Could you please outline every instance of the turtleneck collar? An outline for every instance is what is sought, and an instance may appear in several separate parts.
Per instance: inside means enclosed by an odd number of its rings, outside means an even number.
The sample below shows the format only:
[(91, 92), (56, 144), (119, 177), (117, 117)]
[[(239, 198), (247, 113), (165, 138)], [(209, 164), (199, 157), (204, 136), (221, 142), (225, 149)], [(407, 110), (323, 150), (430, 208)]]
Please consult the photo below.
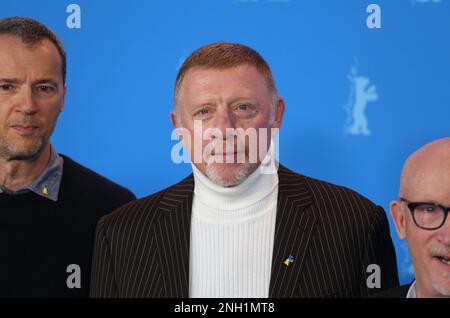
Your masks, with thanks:
[[(195, 183), (194, 194), (199, 200), (209, 208), (221, 211), (231, 211), (245, 209), (249, 208), (260, 202), (269, 196), (278, 187), (278, 175), (274, 166), (273, 173), (263, 173), (268, 171), (267, 168), (263, 172), (264, 167), (261, 165), (240, 184), (234, 187), (223, 187), (214, 183), (192, 164)], [(275, 162), (270, 163), (274, 165)]]

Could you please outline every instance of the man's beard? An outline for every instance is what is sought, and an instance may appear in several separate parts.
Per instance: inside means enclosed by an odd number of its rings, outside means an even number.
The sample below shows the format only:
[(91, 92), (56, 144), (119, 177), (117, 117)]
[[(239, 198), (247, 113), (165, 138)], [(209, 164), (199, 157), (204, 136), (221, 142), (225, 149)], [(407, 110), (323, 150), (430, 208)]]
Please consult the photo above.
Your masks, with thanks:
[[(256, 156), (261, 155), (266, 159), (267, 157), (268, 150), (265, 150), (263, 154), (259, 154), (257, 146), (246, 150), (245, 139), (242, 143), (238, 141), (235, 147), (233, 142), (230, 145), (226, 144), (221, 149), (220, 147), (219, 152), (227, 152), (229, 153), (235, 151), (236, 155), (232, 155), (232, 163), (229, 163), (225, 160), (218, 162), (214, 160), (210, 161), (216, 152), (216, 148), (211, 148), (215, 151), (206, 154), (206, 165), (203, 173), (213, 182), (218, 185), (224, 187), (234, 187), (239, 185), (245, 181), (254, 171), (260, 167), (261, 163), (258, 159), (261, 158), (251, 159), (249, 158), (253, 157), (248, 154), (252, 150), (257, 152)], [(231, 169), (229, 165), (233, 165), (233, 170), (225, 176), (223, 174), (221, 170)], [(220, 153), (218, 159), (224, 159)]]
[(226, 165), (226, 163), (220, 164), (215, 163), (211, 164), (207, 164), (205, 168), (205, 175), (214, 183), (223, 187), (233, 187), (238, 185), (245, 181), (248, 177), (250, 175), (257, 169), (260, 163), (251, 163), (245, 162), (247, 163), (242, 163), (237, 166), (233, 171), (231, 175), (226, 178), (222, 176), (220, 172), (221, 168), (221, 165)]
[(33, 161), (37, 159), (42, 152), (45, 146), (48, 142), (48, 136), (38, 136), (33, 144), (25, 149), (22, 149), (16, 146), (5, 138), (0, 138), (0, 158), (4, 158), (8, 161), (18, 160), (23, 161)]
[(432, 286), (438, 293), (440, 295), (444, 297), (450, 297), (450, 288), (441, 286), (441, 285), (433, 281), (432, 282)]
[[(434, 278), (432, 275), (431, 280), (431, 284), (435, 291), (437, 291), (439, 295), (446, 297), (450, 297), (450, 287), (446, 287), (439, 283), (432, 278)], [(438, 246), (434, 246), (430, 248), (429, 247), (428, 253), (431, 257), (442, 255), (448, 255), (450, 250), (446, 247)], [(446, 278), (446, 279), (450, 279), (450, 273), (448, 272), (441, 272), (438, 274), (440, 274)]]

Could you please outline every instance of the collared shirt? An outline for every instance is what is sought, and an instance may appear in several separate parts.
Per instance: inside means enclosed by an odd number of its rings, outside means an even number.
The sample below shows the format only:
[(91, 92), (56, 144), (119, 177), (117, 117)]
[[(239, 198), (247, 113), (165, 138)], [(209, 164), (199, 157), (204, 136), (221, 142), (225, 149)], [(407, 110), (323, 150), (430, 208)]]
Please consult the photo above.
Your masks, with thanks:
[(411, 285), (408, 291), (406, 298), (417, 298), (416, 291), (416, 281), (414, 281)]
[(30, 191), (56, 202), (58, 198), (59, 190), (62, 177), (63, 169), (63, 159), (55, 150), (53, 146), (51, 146), (51, 154), (49, 162), (47, 166), (38, 178), (31, 184), (23, 187), (13, 192), (5, 190), (0, 187), (0, 194), (4, 193), (12, 195), (20, 194), (25, 192)]

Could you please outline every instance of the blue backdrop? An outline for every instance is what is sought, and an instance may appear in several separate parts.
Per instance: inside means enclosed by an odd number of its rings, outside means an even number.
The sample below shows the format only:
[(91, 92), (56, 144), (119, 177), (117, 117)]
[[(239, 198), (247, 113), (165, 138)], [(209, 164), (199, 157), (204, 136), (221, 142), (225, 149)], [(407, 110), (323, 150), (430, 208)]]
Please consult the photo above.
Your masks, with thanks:
[[(52, 140), (59, 151), (134, 191), (139, 198), (175, 183), (190, 172), (190, 165), (174, 165), (170, 156), (173, 145), (169, 115), (172, 105), (172, 92), (176, 73), (183, 60), (195, 49), (209, 42), (222, 41), (242, 42), (258, 50), (271, 65), (280, 94), (285, 98), (286, 112), (280, 135), (280, 158), (282, 163), (298, 172), (352, 188), (384, 207), (388, 211), (389, 201), (397, 196), (401, 168), (405, 159), (413, 150), (434, 139), (450, 135), (450, 62), (450, 0), (386, 0), (382, 1), (332, 0), (248, 0), (112, 1), (16, 0), (2, 3), (1, 16), (28, 16), (42, 21), (60, 36), (68, 54), (68, 71), (66, 105)], [(412, 268), (405, 243), (399, 241), (391, 221), (391, 231), (396, 247), (401, 282), (406, 284), (412, 277)], [(368, 28), (366, 7), (373, 2), (381, 7), (381, 28)], [(80, 20), (72, 20), (69, 4), (77, 4), (81, 11)]]

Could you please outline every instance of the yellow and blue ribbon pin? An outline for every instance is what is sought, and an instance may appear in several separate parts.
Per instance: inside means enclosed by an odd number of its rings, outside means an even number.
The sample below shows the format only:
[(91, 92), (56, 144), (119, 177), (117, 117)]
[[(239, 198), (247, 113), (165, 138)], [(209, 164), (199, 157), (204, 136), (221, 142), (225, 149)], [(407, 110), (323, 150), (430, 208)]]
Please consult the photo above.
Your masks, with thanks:
[(283, 263), (287, 266), (291, 265), (289, 264), (292, 263), (294, 262), (294, 258), (291, 254)]

